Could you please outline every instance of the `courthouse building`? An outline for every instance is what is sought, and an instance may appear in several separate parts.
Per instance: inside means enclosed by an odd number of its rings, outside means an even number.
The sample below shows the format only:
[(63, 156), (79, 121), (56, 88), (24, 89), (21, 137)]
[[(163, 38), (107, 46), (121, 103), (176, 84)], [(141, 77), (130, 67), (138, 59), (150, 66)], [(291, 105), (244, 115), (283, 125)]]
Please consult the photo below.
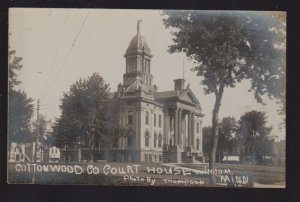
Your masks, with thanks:
[(185, 87), (185, 80), (182, 78), (174, 79), (174, 88), (169, 91), (159, 92), (158, 87), (154, 84), (153, 79), (151, 61), (153, 56), (149, 47), (145, 39), (141, 34), (139, 28), (139, 20), (137, 26), (137, 33), (131, 40), (124, 56), (126, 61), (126, 67), (124, 67), (123, 83), (119, 84), (117, 93), (121, 100), (120, 113), (120, 124), (127, 129), (126, 135), (119, 137), (114, 147), (109, 151), (109, 160), (114, 161), (143, 162), (196, 162), (203, 161), (202, 148), (202, 111), (199, 101), (189, 87)]

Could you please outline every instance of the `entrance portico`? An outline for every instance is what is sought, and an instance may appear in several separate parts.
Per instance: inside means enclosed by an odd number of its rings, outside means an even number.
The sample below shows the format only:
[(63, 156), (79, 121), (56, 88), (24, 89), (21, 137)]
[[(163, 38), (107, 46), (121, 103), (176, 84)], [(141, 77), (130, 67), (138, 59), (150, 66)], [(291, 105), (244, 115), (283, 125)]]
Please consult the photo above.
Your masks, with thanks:
[(164, 156), (166, 161), (177, 162), (181, 162), (185, 156), (190, 156), (192, 159), (192, 156), (202, 156), (202, 145), (200, 145), (202, 138), (202, 133), (201, 131), (203, 114), (201, 112), (201, 108), (196, 99), (193, 99), (194, 96), (190, 90), (191, 89), (182, 89), (175, 95), (171, 95), (167, 97), (160, 98), (158, 94), (157, 100), (164, 103), (164, 123), (165, 121), (164, 130), (165, 135), (164, 138)]

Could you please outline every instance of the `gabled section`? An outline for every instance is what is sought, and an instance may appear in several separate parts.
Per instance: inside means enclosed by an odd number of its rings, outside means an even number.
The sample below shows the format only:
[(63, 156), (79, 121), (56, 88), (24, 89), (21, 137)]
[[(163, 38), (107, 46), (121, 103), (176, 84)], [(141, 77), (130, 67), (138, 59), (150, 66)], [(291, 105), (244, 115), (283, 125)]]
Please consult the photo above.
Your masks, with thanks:
[(172, 91), (156, 92), (154, 96), (156, 101), (164, 103), (177, 102), (177, 101), (186, 103), (194, 106), (199, 106), (201, 109), (200, 103), (194, 94), (190, 89), (182, 89), (184, 90)]
[(197, 105), (200, 105), (200, 103), (194, 94), (190, 89), (185, 90), (182, 94), (179, 95), (178, 99), (185, 102), (190, 103)]

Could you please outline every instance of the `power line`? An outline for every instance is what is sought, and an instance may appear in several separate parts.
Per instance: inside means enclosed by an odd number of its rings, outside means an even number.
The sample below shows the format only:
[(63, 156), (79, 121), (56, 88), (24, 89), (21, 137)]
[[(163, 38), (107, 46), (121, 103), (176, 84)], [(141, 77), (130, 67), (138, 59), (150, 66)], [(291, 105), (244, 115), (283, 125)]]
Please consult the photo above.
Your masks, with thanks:
[(67, 19), (69, 15), (69, 11), (65, 17), (62, 29), (60, 35), (58, 43), (56, 47), (53, 59), (48, 72), (46, 82), (43, 89), (41, 96), (42, 98), (43, 96), (46, 92), (47, 91), (45, 91), (48, 84), (49, 79), (52, 72), (53, 67), (56, 60), (57, 54), (60, 47), (62, 37), (65, 27)]
[(85, 17), (76, 36), (67, 53), (59, 69), (59, 70), (55, 76), (54, 80), (53, 81), (47, 90), (45, 95), (44, 95), (42, 99), (46, 98), (46, 97), (51, 89), (56, 80), (62, 69), (73, 48), (80, 34), (84, 24), (85, 24), (87, 18), (89, 14), (89, 10)]

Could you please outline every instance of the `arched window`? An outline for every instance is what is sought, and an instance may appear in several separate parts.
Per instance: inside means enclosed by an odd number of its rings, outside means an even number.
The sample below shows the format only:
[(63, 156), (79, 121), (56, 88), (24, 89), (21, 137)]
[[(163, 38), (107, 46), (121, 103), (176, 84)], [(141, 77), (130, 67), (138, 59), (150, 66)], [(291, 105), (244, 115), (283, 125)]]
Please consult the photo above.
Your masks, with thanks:
[(159, 134), (158, 141), (158, 147), (161, 148), (162, 146), (162, 136), (163, 135)]
[(200, 142), (198, 138), (197, 137), (196, 144), (197, 150), (201, 149), (200, 148)]
[(145, 146), (148, 147), (149, 147), (149, 141), (150, 137), (148, 132), (146, 132), (145, 137)]
[(127, 134), (127, 146), (133, 146), (134, 138), (133, 130), (130, 129)]
[(154, 133), (154, 148), (156, 148), (157, 144), (156, 146), (157, 139), (157, 135), (158, 134)]

